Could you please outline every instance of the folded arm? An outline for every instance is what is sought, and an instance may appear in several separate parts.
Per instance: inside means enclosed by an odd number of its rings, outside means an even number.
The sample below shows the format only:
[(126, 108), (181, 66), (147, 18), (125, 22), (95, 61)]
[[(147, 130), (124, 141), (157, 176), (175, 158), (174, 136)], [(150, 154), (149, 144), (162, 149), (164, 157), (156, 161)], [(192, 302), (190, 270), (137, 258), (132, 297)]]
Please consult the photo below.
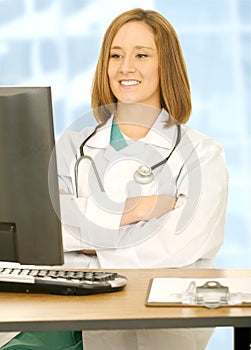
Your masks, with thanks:
[(174, 207), (176, 202), (176, 198), (168, 195), (153, 195), (149, 196), (143, 196), (130, 198), (126, 199), (124, 211), (121, 218), (120, 226), (123, 226), (135, 223), (141, 221), (148, 221), (154, 218), (158, 218), (172, 210)]

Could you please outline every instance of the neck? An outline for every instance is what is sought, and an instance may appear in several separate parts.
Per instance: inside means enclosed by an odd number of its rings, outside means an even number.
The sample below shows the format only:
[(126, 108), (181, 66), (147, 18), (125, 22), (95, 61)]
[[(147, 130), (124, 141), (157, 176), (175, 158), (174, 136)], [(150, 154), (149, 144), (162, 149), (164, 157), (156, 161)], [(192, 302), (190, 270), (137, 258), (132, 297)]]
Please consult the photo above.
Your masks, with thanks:
[(116, 121), (121, 131), (127, 136), (132, 139), (138, 140), (146, 136), (146, 135), (154, 123), (160, 113), (161, 110), (162, 109), (146, 105), (137, 104), (129, 103), (119, 103), (117, 106), (116, 117), (115, 115)]

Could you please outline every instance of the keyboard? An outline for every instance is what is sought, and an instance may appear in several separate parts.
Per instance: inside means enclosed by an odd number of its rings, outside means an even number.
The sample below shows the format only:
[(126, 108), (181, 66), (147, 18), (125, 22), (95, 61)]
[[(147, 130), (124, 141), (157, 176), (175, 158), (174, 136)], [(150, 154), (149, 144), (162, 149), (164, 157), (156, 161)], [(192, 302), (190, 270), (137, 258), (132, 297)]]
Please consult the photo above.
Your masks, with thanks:
[(4, 268), (0, 267), (0, 292), (31, 293), (70, 295), (86, 295), (119, 291), (124, 288), (127, 282), (127, 278), (116, 273), (111, 272), (88, 270), (83, 271), (75, 270), (64, 270), (25, 268)]

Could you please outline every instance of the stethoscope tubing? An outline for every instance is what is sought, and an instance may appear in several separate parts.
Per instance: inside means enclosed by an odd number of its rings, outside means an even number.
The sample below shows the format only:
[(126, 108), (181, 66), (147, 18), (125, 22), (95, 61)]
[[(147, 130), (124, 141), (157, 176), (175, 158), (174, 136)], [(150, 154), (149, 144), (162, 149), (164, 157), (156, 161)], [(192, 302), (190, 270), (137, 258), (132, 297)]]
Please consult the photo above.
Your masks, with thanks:
[(79, 148), (80, 152), (80, 156), (76, 161), (74, 169), (75, 183), (75, 189), (77, 199), (78, 197), (78, 169), (80, 162), (84, 159), (88, 159), (91, 163), (92, 166), (99, 185), (101, 192), (105, 192), (104, 187), (101, 180), (94, 161), (90, 156), (84, 154), (84, 150), (83, 150), (85, 145), (96, 133), (99, 128), (103, 126), (103, 124), (100, 124), (96, 126), (94, 130), (82, 143)]
[(180, 124), (176, 124), (177, 128), (177, 133), (176, 140), (175, 144), (172, 149), (168, 156), (161, 161), (150, 167), (151, 169), (152, 170), (153, 170), (166, 163), (169, 159), (174, 151), (178, 145), (180, 141), (181, 137), (181, 128)]

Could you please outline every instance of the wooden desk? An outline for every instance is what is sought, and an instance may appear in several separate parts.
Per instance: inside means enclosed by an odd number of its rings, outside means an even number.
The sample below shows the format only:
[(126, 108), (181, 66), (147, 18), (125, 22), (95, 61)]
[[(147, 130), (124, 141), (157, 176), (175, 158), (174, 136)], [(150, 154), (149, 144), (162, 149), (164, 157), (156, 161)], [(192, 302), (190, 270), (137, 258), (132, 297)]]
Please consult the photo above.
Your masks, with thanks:
[(166, 269), (118, 270), (112, 269), (128, 277), (128, 283), (124, 290), (119, 292), (87, 296), (63, 296), (51, 295), (0, 293), (0, 331), (13, 331), (17, 330), (28, 331), (67, 330), (124, 329), (157, 328), (217, 327), (235, 327), (235, 350), (242, 350), (250, 349), (248, 345), (250, 341), (249, 327), (251, 327), (251, 307), (226, 307), (215, 309), (209, 309), (197, 307), (145, 307), (145, 301), (149, 280), (154, 277), (190, 277), (197, 278), (202, 277), (206, 278), (221, 277), (251, 277), (251, 270), (185, 269)]

